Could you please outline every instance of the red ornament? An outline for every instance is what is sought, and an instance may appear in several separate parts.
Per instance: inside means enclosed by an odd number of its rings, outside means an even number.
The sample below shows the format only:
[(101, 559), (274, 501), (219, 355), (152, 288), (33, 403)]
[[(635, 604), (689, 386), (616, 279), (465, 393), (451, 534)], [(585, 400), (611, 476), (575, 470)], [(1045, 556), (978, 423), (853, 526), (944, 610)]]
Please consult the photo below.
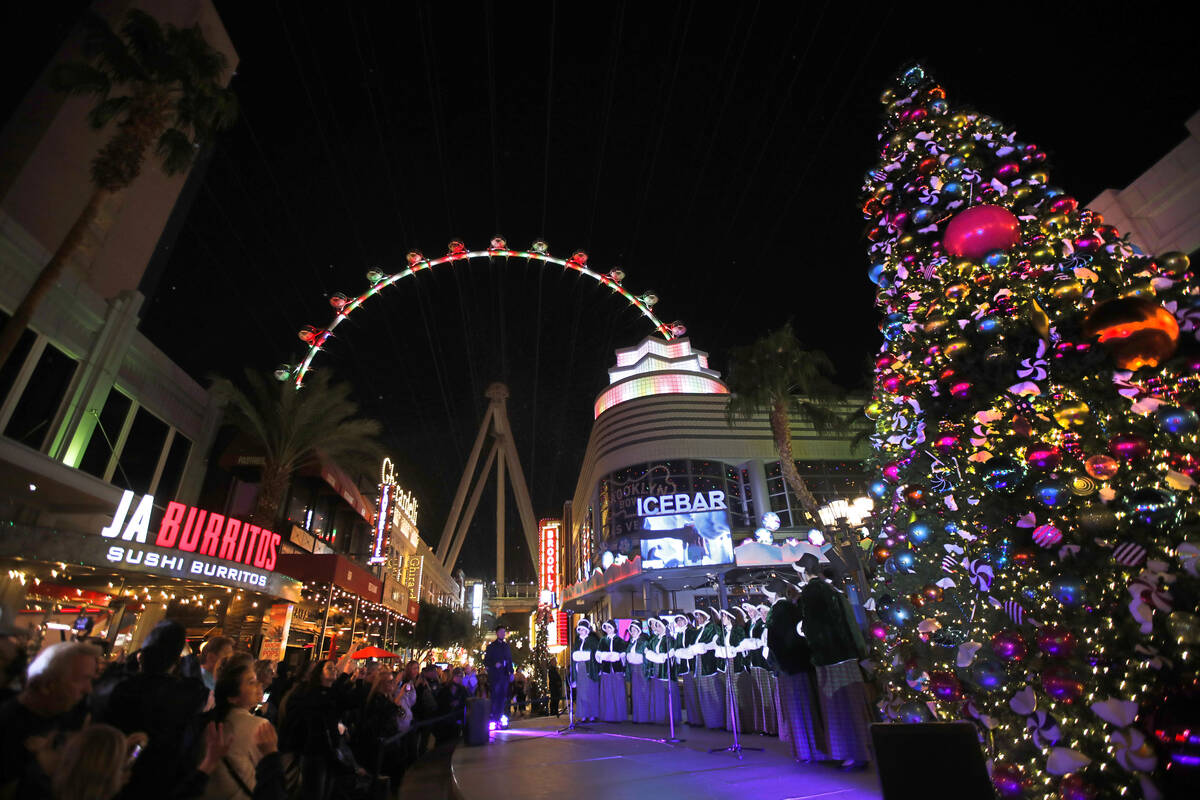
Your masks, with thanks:
[(991, 640), (992, 648), (996, 655), (1004, 661), (1019, 661), (1024, 659), (1027, 654), (1027, 649), (1024, 639), (1018, 631), (1006, 630), (994, 634)]
[(1056, 658), (1065, 658), (1070, 656), (1074, 649), (1076, 642), (1074, 634), (1069, 630), (1061, 626), (1055, 625), (1045, 625), (1037, 633), (1037, 644), (1040, 649), (1049, 656)]
[(1033, 541), (1039, 546), (1047, 549), (1053, 546), (1062, 540), (1062, 533), (1054, 524), (1045, 524), (1035, 528), (1032, 535)]
[(1029, 465), (1039, 470), (1053, 470), (1061, 464), (1061, 451), (1057, 446), (1041, 444), (1036, 444), (1029, 447), (1026, 459)]
[(1109, 442), (1109, 451), (1114, 456), (1128, 462), (1143, 458), (1149, 454), (1149, 445), (1145, 438), (1137, 434), (1128, 433), (1113, 436)]
[(1098, 795), (1097, 789), (1078, 774), (1071, 774), (1064, 777), (1060, 782), (1058, 791), (1060, 800), (1094, 800)]
[(930, 673), (930, 688), (936, 698), (942, 701), (956, 701), (962, 698), (962, 689), (960, 681), (953, 672), (945, 671), (935, 671)]
[(1043, 690), (1050, 696), (1059, 701), (1069, 703), (1078, 699), (1083, 695), (1084, 687), (1082, 683), (1071, 668), (1063, 664), (1054, 664), (1047, 667), (1042, 671), (1041, 682)]
[(913, 485), (906, 487), (903, 494), (906, 503), (909, 507), (916, 508), (924, 507), (926, 500), (924, 488), (920, 485)]
[(1087, 336), (1095, 338), (1108, 349), (1114, 360), (1123, 369), (1136, 370), (1142, 367), (1156, 367), (1174, 353), (1179, 337), (1179, 326), (1174, 316), (1159, 304), (1142, 297), (1123, 297), (1110, 300), (1095, 307), (1084, 321), (1084, 332)]
[(943, 239), (944, 248), (951, 256), (962, 257), (979, 262), (989, 252), (996, 250), (1008, 250), (1020, 241), (1020, 227), (1018, 218), (1008, 209), (994, 205), (980, 204), (967, 209), (959, 213), (948, 223)]
[(1019, 798), (1023, 796), (1027, 781), (1018, 765), (1012, 762), (1002, 761), (994, 761), (991, 778), (997, 793), (1001, 798)]

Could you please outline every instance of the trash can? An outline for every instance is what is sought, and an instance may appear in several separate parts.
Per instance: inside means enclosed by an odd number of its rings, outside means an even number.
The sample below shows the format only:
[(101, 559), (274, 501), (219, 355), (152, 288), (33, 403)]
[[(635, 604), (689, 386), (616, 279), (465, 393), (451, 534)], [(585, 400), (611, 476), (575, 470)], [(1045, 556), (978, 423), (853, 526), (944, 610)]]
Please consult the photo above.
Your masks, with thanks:
[(489, 740), (489, 732), (488, 727), (490, 707), (490, 702), (487, 698), (473, 697), (467, 699), (465, 711), (465, 726), (464, 736), (465, 744), (469, 746), (475, 746), (487, 744)]

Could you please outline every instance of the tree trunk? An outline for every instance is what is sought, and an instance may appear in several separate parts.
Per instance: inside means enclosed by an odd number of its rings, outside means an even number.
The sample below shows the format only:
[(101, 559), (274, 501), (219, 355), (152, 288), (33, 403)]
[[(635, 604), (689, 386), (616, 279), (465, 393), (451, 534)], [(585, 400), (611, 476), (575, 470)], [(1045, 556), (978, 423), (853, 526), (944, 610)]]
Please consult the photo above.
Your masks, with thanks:
[[(50, 260), (43, 268), (23, 299), (0, 333), (0, 369), (4, 366), (14, 351), (22, 335), (29, 325), (37, 309), (58, 281), (67, 263), (79, 249), (90, 229), (101, 217), (101, 210), (117, 192), (97, 188), (93, 193), (88, 202)], [(102, 235), (113, 218), (109, 218)]]
[(256, 524), (264, 527), (273, 528), (279, 521), (281, 508), (290, 482), (290, 471), (284, 469), (278, 465), (268, 461), (262, 468), (262, 477), (253, 517)]
[(819, 505), (795, 466), (793, 455), (787, 398), (779, 398), (772, 405), (769, 417), (776, 450), (779, 455), (781, 472), (786, 482), (805, 510), (813, 518), (809, 521), (820, 529)]

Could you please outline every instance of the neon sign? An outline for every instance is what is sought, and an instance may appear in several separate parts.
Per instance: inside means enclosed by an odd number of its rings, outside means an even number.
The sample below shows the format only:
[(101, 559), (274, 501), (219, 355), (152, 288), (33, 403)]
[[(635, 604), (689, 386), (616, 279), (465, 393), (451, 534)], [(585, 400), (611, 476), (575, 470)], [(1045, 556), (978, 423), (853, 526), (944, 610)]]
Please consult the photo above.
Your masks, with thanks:
[(539, 589), (557, 594), (558, 588), (558, 539), (561, 527), (561, 520), (544, 519), (539, 522)]
[[(257, 525), (246, 523), (234, 518), (170, 500), (160, 522), (154, 542), (156, 547), (211, 557), (268, 571), (274, 571), (281, 536)], [(101, 536), (126, 542), (147, 543), (154, 496), (144, 494), (130, 517), (129, 510), (133, 503), (134, 493), (126, 489), (109, 525), (101, 529)], [(110, 551), (109, 561), (114, 560), (112, 553), (123, 548), (114, 546)], [(191, 570), (199, 574), (204, 572), (203, 566), (199, 571)]]

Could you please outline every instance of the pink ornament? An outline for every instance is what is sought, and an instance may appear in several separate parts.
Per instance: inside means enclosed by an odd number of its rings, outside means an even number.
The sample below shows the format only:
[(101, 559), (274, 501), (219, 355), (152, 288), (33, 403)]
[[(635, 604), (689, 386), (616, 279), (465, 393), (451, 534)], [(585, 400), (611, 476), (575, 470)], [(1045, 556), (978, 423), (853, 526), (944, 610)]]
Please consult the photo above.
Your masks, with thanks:
[(1010, 211), (1000, 206), (981, 204), (969, 208), (956, 215), (947, 225), (943, 239), (946, 251), (954, 256), (962, 257), (979, 262), (988, 253), (995, 250), (1008, 250), (1020, 241), (1020, 226), (1017, 217)]
[(1040, 444), (1030, 446), (1026, 459), (1030, 466), (1042, 470), (1053, 470), (1061, 464), (1061, 451), (1057, 446)]
[(995, 633), (991, 640), (993, 650), (998, 657), (1006, 661), (1019, 661), (1025, 658), (1027, 649), (1024, 639), (1018, 631), (1006, 630)]
[(1032, 537), (1035, 543), (1044, 548), (1050, 548), (1062, 540), (1062, 533), (1057, 527), (1052, 524), (1045, 524), (1035, 528)]

